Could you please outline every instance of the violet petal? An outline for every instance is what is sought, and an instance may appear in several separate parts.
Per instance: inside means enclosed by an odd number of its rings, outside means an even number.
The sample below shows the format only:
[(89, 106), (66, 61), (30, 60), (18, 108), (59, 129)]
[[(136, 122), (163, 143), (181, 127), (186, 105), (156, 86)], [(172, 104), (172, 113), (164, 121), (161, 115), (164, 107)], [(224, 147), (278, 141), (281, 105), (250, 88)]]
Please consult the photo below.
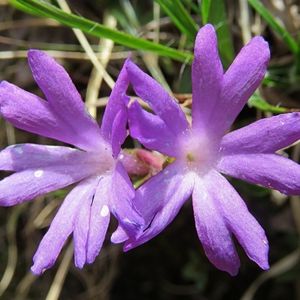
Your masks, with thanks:
[(270, 56), (270, 52), (268, 44), (262, 37), (255, 37), (245, 46), (244, 46), (224, 75), (223, 77), (222, 88), (218, 105), (211, 116), (211, 120), (212, 132), (215, 132), (215, 135), (222, 135), (231, 125), (246, 103), (249, 98), (258, 87), (265, 74)]
[(126, 68), (128, 72), (128, 76), (131, 83), (136, 93), (143, 101), (147, 102), (154, 111), (166, 124), (170, 131), (172, 131), (175, 135), (179, 135), (183, 132), (189, 127), (186, 119), (185, 115), (179, 105), (163, 88), (163, 87), (152, 78), (141, 70), (132, 62), (128, 61)]
[[(208, 189), (210, 190), (215, 202), (215, 204), (220, 212), (228, 228), (236, 237), (250, 259), (257, 263), (261, 268), (265, 270), (269, 268), (268, 259), (268, 253), (269, 247), (267, 238), (263, 229), (248, 210), (246, 205), (239, 195), (227, 180), (222, 175), (217, 172), (211, 172), (209, 179), (206, 183)], [(218, 185), (218, 189), (214, 188)]]
[(93, 200), (99, 180), (98, 178), (95, 178), (93, 183), (94, 189), (91, 188), (90, 193), (86, 197), (80, 204), (80, 208), (77, 213), (76, 217), (74, 220), (74, 228), (73, 232), (74, 244), (74, 254), (75, 266), (79, 268), (83, 268), (86, 263), (87, 255), (88, 239), (90, 226), (90, 222), (91, 208)]
[(110, 207), (111, 211), (118, 220), (119, 223), (129, 236), (134, 235), (143, 227), (144, 221), (140, 214), (134, 209), (133, 204), (133, 199), (135, 195), (135, 191), (133, 187), (129, 177), (120, 161), (116, 166), (115, 170), (112, 176), (112, 180), (113, 184), (111, 190)]
[(111, 189), (112, 181), (110, 175), (107, 175), (100, 178), (92, 204), (90, 209), (90, 213), (89, 234), (87, 244), (87, 249), (86, 262), (90, 264), (94, 262), (95, 259), (98, 255), (102, 247), (110, 220), (110, 215), (109, 200), (111, 196)]
[[(118, 130), (116, 131), (114, 127), (116, 128), (115, 119), (119, 113), (119, 122), (127, 117), (126, 108), (130, 98), (126, 94), (127, 89), (129, 84), (128, 77), (126, 69), (127, 62), (126, 60), (119, 74), (118, 78), (112, 91), (105, 109), (105, 112), (103, 116), (101, 128), (101, 132), (104, 138), (109, 142), (114, 145), (120, 145), (123, 143), (126, 136), (126, 123), (122, 122), (117, 126)], [(114, 150), (115, 154), (120, 151), (114, 146)], [(113, 135), (118, 134), (115, 136)]]
[(51, 108), (56, 115), (73, 129), (74, 133), (77, 137), (81, 144), (79, 147), (85, 149), (94, 149), (100, 147), (102, 138), (100, 133), (100, 129), (96, 121), (88, 113), (82, 100), (71, 79), (65, 69), (60, 65), (51, 57), (42, 51), (36, 50), (30, 50), (28, 53), (28, 61), (34, 78), (37, 83), (43, 92)]
[[(69, 164), (69, 162), (62, 162), (58, 161), (56, 165), (50, 165), (43, 167), (28, 169), (13, 174), (0, 181), (0, 206), (12, 206), (32, 199), (40, 195), (62, 188), (79, 181), (94, 174), (95, 170), (93, 165), (87, 166), (85, 157), (82, 157), (82, 159), (78, 160), (76, 164)], [(28, 160), (31, 159), (29, 155)]]
[(112, 130), (112, 138), (111, 142), (113, 154), (113, 155), (116, 159), (121, 150), (121, 146), (124, 142), (126, 138), (127, 134), (127, 130), (126, 129), (128, 117), (127, 116), (127, 112), (125, 107), (123, 107), (116, 115), (113, 123)]
[(191, 195), (194, 183), (194, 177), (193, 173), (186, 173), (182, 172), (176, 163), (173, 163), (152, 178), (138, 189), (136, 193), (135, 204), (139, 211), (145, 219), (146, 227), (142, 233), (134, 239), (130, 239), (125, 243), (124, 250), (127, 251), (144, 243), (156, 236), (170, 224), (176, 216), (184, 203), (189, 197)]
[(69, 193), (63, 202), (52, 222), (47, 232), (40, 243), (38, 248), (34, 256), (33, 261), (34, 263), (31, 269), (34, 274), (39, 275), (52, 266), (53, 266), (62, 248), (68, 237), (73, 232), (74, 223), (78, 210), (83, 202), (93, 194), (95, 187), (95, 180), (89, 179), (81, 182)]
[(171, 156), (175, 156), (177, 152), (176, 147), (172, 147), (176, 142), (176, 136), (169, 129), (163, 121), (157, 116), (151, 113), (146, 112), (139, 104), (136, 100), (129, 108), (128, 112), (129, 118), (130, 135), (141, 143), (147, 148), (158, 151), (164, 154)]
[(255, 184), (259, 184), (268, 188), (272, 188), (289, 195), (296, 195), (300, 194), (300, 166), (293, 161), (282, 156), (275, 154), (238, 154), (236, 155), (227, 155), (222, 157), (218, 164), (217, 169), (223, 173)]
[(192, 112), (193, 128), (201, 131), (210, 129), (211, 116), (214, 110), (217, 109), (223, 77), (223, 67), (219, 57), (216, 33), (212, 25), (208, 24), (200, 29), (197, 35), (194, 48), (194, 58), (192, 66), (192, 83), (193, 93)]
[(247, 126), (229, 133), (223, 137), (221, 144), (222, 154), (226, 155), (242, 153), (272, 153), (293, 143), (300, 139), (300, 113), (291, 113), (283, 114), (267, 118), (261, 119)]
[(128, 235), (121, 225), (119, 225), (116, 230), (112, 233), (111, 238), (111, 242), (115, 244), (122, 243), (126, 241), (129, 237)]
[(67, 166), (74, 165), (75, 160), (77, 164), (88, 164), (90, 160), (90, 167), (94, 169), (94, 164), (91, 160), (89, 155), (85, 152), (80, 150), (63, 146), (49, 146), (34, 144), (28, 144), (18, 144), (9, 146), (4, 149), (0, 152), (0, 170), (13, 171), (22, 171), (27, 169), (42, 168), (46, 168), (55, 165), (60, 166), (62, 165)]
[(199, 238), (203, 246), (205, 252), (209, 260), (213, 264), (219, 269), (227, 272), (233, 276), (237, 275), (240, 264), (239, 258), (238, 256), (229, 231), (218, 207), (213, 190), (216, 190), (215, 185), (212, 190), (208, 185), (210, 178), (205, 179), (198, 177), (195, 182), (195, 185), (192, 197), (193, 199), (193, 207), (196, 227)]
[[(89, 149), (79, 135), (75, 134), (73, 129), (70, 125), (65, 123), (56, 113), (52, 111), (48, 102), (32, 94), (21, 89), (14, 85), (4, 81), (0, 82), (0, 111), (2, 116), (16, 127), (23, 130), (43, 136), (51, 138), (70, 144), (74, 145), (85, 150)], [(72, 121), (75, 122), (76, 118)]]

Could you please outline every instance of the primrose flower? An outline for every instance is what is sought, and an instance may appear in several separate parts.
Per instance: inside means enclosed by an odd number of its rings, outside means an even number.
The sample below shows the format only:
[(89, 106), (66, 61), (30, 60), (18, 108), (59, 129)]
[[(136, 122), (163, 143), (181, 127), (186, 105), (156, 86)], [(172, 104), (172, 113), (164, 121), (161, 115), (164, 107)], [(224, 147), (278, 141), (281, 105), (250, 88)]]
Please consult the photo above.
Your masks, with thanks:
[[(134, 102), (129, 109), (129, 123), (131, 136), (137, 139), (146, 147), (175, 158), (175, 161), (140, 187), (136, 192), (134, 203), (136, 208), (145, 218), (145, 227), (136, 237), (127, 239), (123, 250), (128, 250), (146, 242), (161, 232), (175, 217), (184, 203), (191, 195), (197, 232), (207, 257), (216, 267), (233, 275), (237, 274), (240, 263), (231, 235), (236, 237), (250, 259), (257, 263), (263, 269), (268, 269), (268, 242), (264, 231), (248, 210), (240, 196), (221, 173), (245, 180), (249, 182), (276, 189), (285, 194), (300, 194), (300, 168), (298, 164), (274, 152), (300, 139), (300, 113), (285, 114), (260, 120), (250, 125), (227, 134), (226, 133), (252, 93), (256, 90), (264, 76), (270, 55), (268, 44), (260, 37), (255, 37), (240, 52), (225, 74), (218, 54), (216, 33), (211, 25), (206, 25), (198, 33), (195, 44), (195, 56), (192, 67), (193, 102), (192, 107), (192, 126), (189, 125), (183, 112), (171, 96), (156, 82), (130, 61), (126, 66), (129, 79), (137, 95), (150, 105), (155, 114), (150, 113), (142, 109), (138, 102)], [(121, 242), (126, 240), (126, 236), (120, 227), (112, 237), (112, 242)]]
[(54, 264), (61, 250), (69, 235), (73, 234), (75, 265), (81, 268), (87, 263), (92, 263), (100, 252), (109, 223), (111, 213), (118, 219), (119, 223), (129, 236), (134, 233), (143, 221), (139, 215), (132, 209), (131, 202), (135, 192), (128, 176), (121, 162), (121, 146), (126, 136), (127, 110), (125, 103), (129, 100), (125, 94), (128, 84), (126, 70), (123, 68), (113, 89), (104, 115), (101, 129), (97, 123), (87, 112), (79, 94), (65, 70), (50, 57), (41, 51), (31, 50), (28, 55), (29, 64), (34, 78), (46, 97), (46, 101), (7, 82), (0, 82), (0, 110), (2, 116), (16, 127), (24, 130), (70, 144), (77, 148), (72, 148), (64, 146), (48, 146), (32, 144), (22, 144), (10, 146), (0, 152), (0, 169), (16, 172), (0, 181), (0, 206), (10, 206), (26, 202), (38, 196), (64, 187), (74, 183), (79, 182), (77, 186), (69, 193), (59, 209), (48, 230), (41, 242), (33, 259), (32, 271), (36, 274), (40, 274)]

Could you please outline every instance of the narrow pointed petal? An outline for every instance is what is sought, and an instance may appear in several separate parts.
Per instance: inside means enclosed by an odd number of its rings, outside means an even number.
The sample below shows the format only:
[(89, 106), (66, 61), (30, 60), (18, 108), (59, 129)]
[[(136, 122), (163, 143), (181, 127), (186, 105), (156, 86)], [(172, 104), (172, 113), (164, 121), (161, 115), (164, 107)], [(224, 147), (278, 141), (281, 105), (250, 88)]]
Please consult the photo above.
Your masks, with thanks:
[[(70, 144), (74, 145), (82, 149), (88, 149), (79, 135), (75, 134), (73, 128), (64, 122), (56, 113), (51, 110), (49, 103), (34, 95), (21, 89), (14, 85), (4, 81), (0, 82), (0, 111), (2, 116), (8, 121), (16, 127), (23, 130), (43, 136), (51, 138)], [(75, 118), (72, 122), (76, 123)]]
[(112, 180), (113, 184), (111, 189), (110, 208), (111, 211), (118, 220), (119, 223), (129, 236), (134, 235), (144, 226), (144, 221), (140, 214), (136, 211), (133, 204), (133, 200), (135, 196), (135, 191), (129, 177), (124, 168), (122, 164), (119, 161), (116, 166), (115, 170), (112, 176)]
[(207, 184), (209, 180), (208, 175), (203, 179), (198, 177), (195, 181), (195, 185), (192, 197), (192, 199), (196, 228), (199, 238), (203, 246), (205, 253), (212, 264), (213, 264), (219, 269), (227, 272), (233, 276), (235, 276), (238, 272), (240, 264), (239, 258), (232, 240), (230, 232), (227, 227), (222, 215), (218, 208), (213, 190), (216, 190), (215, 185), (212, 191)]
[(194, 175), (191, 173), (184, 173), (175, 162), (167, 167), (161, 172), (156, 175), (138, 189), (136, 193), (135, 204), (139, 211), (145, 219), (145, 229), (141, 234), (137, 235), (136, 239), (129, 239), (125, 245), (124, 250), (127, 251), (144, 243), (156, 236), (170, 224), (176, 216), (184, 203), (189, 197), (191, 195), (194, 184)]
[(74, 242), (74, 258), (75, 266), (82, 269), (86, 262), (87, 241), (88, 239), (89, 229), (90, 213), (90, 209), (92, 202), (92, 198), (89, 199), (86, 199), (82, 204), (79, 212), (78, 213), (74, 223), (74, 230), (73, 234)]
[(172, 156), (176, 156), (176, 147), (171, 146), (176, 144), (176, 136), (172, 132), (161, 119), (157, 116), (153, 114), (147, 112), (135, 101), (129, 108), (128, 112), (129, 116), (130, 135), (136, 139), (148, 149), (155, 150), (167, 155)]
[(112, 243), (116, 244), (125, 242), (129, 237), (126, 232), (122, 227), (122, 226), (119, 225), (116, 230), (112, 233), (111, 240)]
[(229, 133), (223, 137), (221, 144), (222, 153), (226, 155), (244, 153), (271, 153), (290, 145), (300, 139), (300, 113), (291, 113), (283, 114), (267, 118), (261, 119), (247, 126)]
[(27, 169), (11, 175), (0, 181), (0, 206), (11, 206), (31, 200), (40, 195), (62, 188), (79, 181), (92, 175), (96, 172), (94, 168), (86, 165), (86, 160), (83, 159), (75, 164), (66, 162), (60, 164), (30, 169)]
[(90, 223), (90, 219), (92, 203), (94, 198), (99, 179), (94, 179), (93, 185), (94, 187), (80, 205), (80, 208), (74, 221), (74, 229), (73, 233), (74, 241), (74, 254), (75, 266), (79, 268), (84, 268), (82, 267), (86, 264), (87, 254), (88, 240)]
[(164, 90), (162, 86), (149, 76), (141, 70), (132, 62), (128, 61), (126, 68), (128, 72), (128, 76), (131, 83), (136, 93), (143, 101), (147, 102), (156, 114), (164, 121), (166, 125), (175, 135), (179, 135), (183, 132), (188, 128), (188, 124), (185, 116), (179, 104)]
[(74, 162), (79, 163), (77, 164), (90, 162), (90, 167), (93, 167), (93, 163), (91, 159), (87, 153), (83, 151), (72, 148), (61, 146), (49, 146), (34, 144), (15, 144), (7, 147), (0, 152), (0, 170), (13, 171), (22, 171), (27, 169), (44, 168), (55, 165), (59, 166), (64, 165), (68, 166), (74, 164)]
[[(127, 115), (126, 106), (128, 103), (130, 98), (126, 94), (129, 83), (126, 67), (127, 62), (126, 60), (116, 82), (114, 87), (111, 92), (103, 117), (101, 128), (101, 132), (104, 138), (113, 145), (114, 153), (116, 156), (120, 151), (120, 145), (122, 145), (126, 137), (126, 131)], [(116, 120), (116, 116), (118, 116), (118, 121)]]
[(127, 122), (127, 118), (128, 120), (126, 108), (124, 106), (123, 109), (119, 111), (115, 117), (115, 118), (112, 129), (112, 138), (111, 142), (113, 155), (116, 159), (117, 158), (121, 150), (121, 146), (124, 142), (126, 138), (127, 134), (127, 128), (126, 130)]
[(180, 182), (184, 179), (184, 174), (182, 170), (182, 166), (177, 163), (172, 163), (163, 170), (151, 178), (142, 185), (136, 190), (136, 194), (134, 200), (134, 205), (138, 212), (141, 214), (145, 221), (145, 226), (149, 225), (155, 215), (168, 201), (171, 198), (176, 195), (177, 190)]
[(192, 81), (193, 95), (192, 110), (193, 128), (197, 130), (209, 130), (210, 126), (210, 118), (214, 110), (218, 105), (222, 83), (223, 73), (223, 67), (219, 56), (216, 33), (213, 26), (209, 24), (207, 24), (199, 30), (195, 41), (194, 58), (192, 66)]
[(103, 176), (100, 180), (97, 187), (96, 192), (91, 206), (90, 213), (89, 233), (87, 247), (87, 251), (86, 262), (89, 264), (93, 263), (98, 255), (102, 247), (110, 220), (110, 214), (109, 203), (111, 195), (111, 184), (112, 186), (111, 176)]
[(43, 238), (33, 258), (33, 265), (31, 269), (34, 274), (39, 275), (43, 273), (47, 269), (53, 266), (62, 248), (70, 234), (72, 233), (76, 217), (81, 205), (95, 190), (95, 181), (91, 179), (80, 182), (70, 193), (69, 193), (59, 209), (51, 224), (49, 229)]
[(43, 92), (54, 114), (58, 116), (66, 124), (71, 128), (72, 128), (75, 136), (77, 135), (81, 143), (81, 148), (90, 150), (101, 147), (101, 142), (102, 138), (100, 133), (100, 129), (97, 123), (89, 114), (86, 110), (83, 102), (71, 79), (63, 67), (57, 63), (54, 59), (43, 52), (38, 50), (30, 50), (28, 53), (28, 61), (34, 78), (37, 83)]
[(282, 156), (275, 154), (239, 154), (237, 155), (227, 155), (222, 157), (217, 166), (218, 170), (223, 173), (252, 183), (275, 189), (287, 195), (298, 195), (300, 192), (300, 166), (293, 161)]
[[(269, 268), (268, 259), (268, 252), (269, 248), (267, 238), (263, 229), (248, 210), (246, 205), (239, 195), (226, 179), (222, 175), (217, 172), (212, 172), (206, 184), (208, 189), (210, 190), (215, 202), (228, 228), (236, 237), (250, 259), (257, 263), (261, 268), (265, 270)], [(214, 188), (218, 185), (218, 189)]]
[(254, 37), (239, 53), (232, 64), (224, 75), (223, 78), (222, 88), (218, 105), (211, 116), (211, 122), (212, 130), (216, 136), (222, 135), (231, 125), (246, 103), (249, 98), (258, 87), (265, 74), (270, 56), (270, 52), (268, 44), (262, 37)]

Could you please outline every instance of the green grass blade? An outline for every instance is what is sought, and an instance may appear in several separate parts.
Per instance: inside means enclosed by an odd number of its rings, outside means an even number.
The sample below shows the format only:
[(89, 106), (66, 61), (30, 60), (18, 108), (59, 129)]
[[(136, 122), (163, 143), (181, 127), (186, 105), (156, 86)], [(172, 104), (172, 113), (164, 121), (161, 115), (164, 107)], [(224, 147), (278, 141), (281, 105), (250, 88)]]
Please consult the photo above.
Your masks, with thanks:
[(173, 7), (176, 12), (177, 16), (182, 18), (182, 19), (191, 32), (192, 33), (195, 35), (196, 35), (199, 28), (199, 27), (193, 19), (189, 13), (185, 8), (181, 1), (182, 0), (173, 0), (172, 3), (173, 3)]
[(232, 39), (228, 23), (226, 9), (224, 0), (216, 0), (212, 1), (204, 1), (201, 3), (207, 6), (204, 8), (205, 14), (205, 18), (207, 18), (207, 22), (213, 24), (215, 27), (217, 32), (219, 48), (220, 53), (224, 67), (226, 68), (230, 65), (233, 60), (234, 56), (234, 51)]
[(140, 24), (136, 14), (135, 10), (132, 5), (130, 1), (128, 0), (124, 0), (120, 1), (121, 6), (132, 26), (137, 28), (140, 27)]
[(153, 52), (161, 56), (168, 57), (183, 62), (191, 62), (193, 55), (189, 52), (185, 52), (181, 51), (156, 43), (116, 30), (110, 28), (88, 19), (72, 14), (67, 13), (58, 8), (43, 1), (33, 0), (13, 0), (10, 4), (17, 5), (16, 7), (29, 13), (33, 13), (43, 17), (52, 18), (65, 25), (73, 28), (77, 28), (88, 34), (101, 38), (105, 38), (110, 39), (119, 44), (134, 49)]
[(250, 107), (254, 107), (261, 111), (275, 113), (275, 114), (284, 113), (288, 112), (288, 109), (284, 108), (285, 107), (274, 106), (270, 104), (263, 99), (257, 94), (254, 94), (248, 101), (248, 106)]
[(198, 4), (193, 3), (193, 0), (183, 0), (185, 6), (191, 9), (194, 13), (198, 14), (199, 12), (200, 11), (198, 6), (196, 5)]
[(19, 0), (10, 0), (10, 4), (14, 6), (14, 7), (27, 13), (30, 14), (37, 16), (38, 16), (40, 15), (36, 13), (35, 10), (29, 8), (25, 5), (22, 4), (17, 1)]
[(197, 24), (194, 21), (191, 16), (188, 12), (183, 5), (180, 0), (155, 0), (161, 7), (164, 11), (171, 19), (172, 21), (181, 32), (187, 36), (190, 40), (194, 41), (198, 28)]
[(203, 24), (207, 24), (209, 19), (210, 8), (211, 4), (211, 0), (202, 0), (201, 5), (201, 12), (202, 22)]
[(274, 31), (280, 35), (280, 36), (289, 48), (292, 53), (296, 54), (299, 52), (299, 48), (297, 43), (295, 40), (285, 28), (281, 26), (264, 5), (258, 0), (248, 0), (248, 2), (261, 16)]
[(184, 34), (190, 37), (189, 32), (177, 17), (173, 12), (171, 8), (170, 8), (168, 4), (167, 4), (162, 0), (155, 0), (160, 6), (163, 11), (169, 16), (171, 20), (178, 29)]

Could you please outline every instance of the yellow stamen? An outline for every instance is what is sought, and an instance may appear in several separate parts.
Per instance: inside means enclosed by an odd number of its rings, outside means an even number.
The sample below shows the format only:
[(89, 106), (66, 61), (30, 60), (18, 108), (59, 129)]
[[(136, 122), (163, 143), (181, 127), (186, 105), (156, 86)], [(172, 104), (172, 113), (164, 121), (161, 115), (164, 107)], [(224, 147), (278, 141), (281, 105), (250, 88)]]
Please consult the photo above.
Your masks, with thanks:
[(190, 162), (194, 162), (195, 160), (195, 158), (192, 153), (188, 153), (186, 156), (187, 160)]

